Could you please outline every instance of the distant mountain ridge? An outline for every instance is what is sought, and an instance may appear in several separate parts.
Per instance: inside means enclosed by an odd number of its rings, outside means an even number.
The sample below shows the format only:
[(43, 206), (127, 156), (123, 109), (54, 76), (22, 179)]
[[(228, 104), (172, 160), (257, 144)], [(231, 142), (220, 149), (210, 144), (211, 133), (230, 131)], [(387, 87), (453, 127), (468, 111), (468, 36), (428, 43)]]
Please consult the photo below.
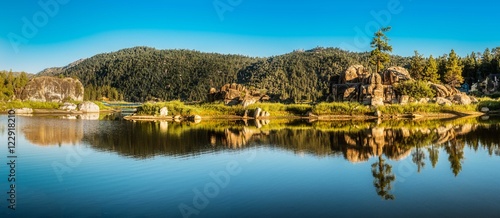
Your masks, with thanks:
[[(207, 53), (189, 50), (159, 50), (148, 47), (133, 47), (114, 52), (98, 54), (92, 57), (76, 61), (64, 67), (47, 68), (37, 75), (75, 77), (79, 79), (85, 87), (98, 87), (109, 86), (115, 88), (129, 101), (144, 101), (149, 99), (158, 98), (162, 100), (206, 101), (208, 90), (212, 87), (218, 88), (228, 83), (238, 83), (251, 87), (261, 89), (274, 99), (281, 101), (312, 101), (324, 99), (328, 94), (328, 87), (332, 79), (347, 69), (350, 65), (357, 64), (368, 66), (369, 52), (359, 53), (346, 51), (336, 48), (317, 48), (304, 51), (300, 50), (285, 54), (266, 58), (257, 58), (238, 55)], [(411, 58), (392, 56), (390, 66), (407, 66)]]

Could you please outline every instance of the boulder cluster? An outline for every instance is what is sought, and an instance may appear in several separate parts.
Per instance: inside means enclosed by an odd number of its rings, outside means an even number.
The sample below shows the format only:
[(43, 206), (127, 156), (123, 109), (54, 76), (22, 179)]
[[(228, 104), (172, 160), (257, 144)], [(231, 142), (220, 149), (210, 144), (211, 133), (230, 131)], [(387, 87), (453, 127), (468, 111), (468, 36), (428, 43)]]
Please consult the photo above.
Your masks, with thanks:
[(435, 102), (446, 100), (445, 104), (451, 103), (464, 104), (468, 104), (475, 101), (451, 86), (432, 83), (429, 83), (430, 87), (436, 91), (436, 98), (432, 99), (413, 99), (408, 96), (400, 94), (395, 90), (395, 86), (399, 83), (407, 81), (413, 81), (409, 73), (405, 68), (399, 67), (391, 67), (385, 70), (381, 73), (370, 73), (367, 68), (361, 65), (355, 65), (350, 67), (339, 77), (335, 79), (330, 87), (330, 99), (339, 102), (345, 101), (358, 102), (367, 105), (378, 106), (386, 104), (404, 104), (412, 102), (419, 102), (424, 103), (432, 101)]
[(246, 107), (257, 102), (261, 101), (270, 100), (269, 96), (263, 94), (256, 90), (249, 90), (241, 84), (231, 83), (233, 84), (226, 84), (218, 90), (214, 88), (210, 88), (208, 95), (208, 101), (210, 102), (219, 101), (223, 101), (227, 105), (236, 105), (240, 104)]

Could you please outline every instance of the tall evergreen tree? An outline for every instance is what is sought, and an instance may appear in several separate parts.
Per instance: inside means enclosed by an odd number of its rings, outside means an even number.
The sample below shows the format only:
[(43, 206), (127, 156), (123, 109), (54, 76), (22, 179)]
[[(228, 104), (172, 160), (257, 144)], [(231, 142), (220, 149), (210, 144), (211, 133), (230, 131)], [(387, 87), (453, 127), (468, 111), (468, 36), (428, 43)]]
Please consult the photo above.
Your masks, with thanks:
[(459, 87), (464, 81), (463, 77), (462, 76), (462, 71), (463, 67), (461, 64), (459, 59), (456, 54), (454, 50), (452, 49), (449, 55), (448, 59), (446, 63), (446, 71), (444, 77), (445, 82), (453, 87)]
[(466, 56), (463, 61), (463, 72), (462, 76), (464, 77), (465, 82), (469, 84), (470, 86), (473, 83), (477, 82), (478, 78), (477, 77), (477, 73), (478, 69), (476, 57), (475, 53), (474, 52), (471, 54)]
[(378, 73), (385, 66), (382, 64), (389, 62), (390, 60), (389, 56), (390, 58), (389, 52), (392, 52), (392, 46), (388, 44), (389, 39), (386, 35), (387, 32), (391, 30), (391, 29), (390, 25), (389, 27), (382, 28), (375, 33), (373, 39), (371, 43), (371, 47), (375, 49), (371, 51), (370, 60), (370, 64), (375, 65), (376, 67), (376, 72)]
[(499, 74), (500, 72), (500, 47), (497, 47), (492, 50), (493, 54), (493, 59), (492, 57), (491, 64), (492, 74)]
[(439, 81), (439, 77), (440, 77), (438, 73), (438, 64), (431, 54), (424, 69), (424, 74), (423, 72), (424, 78), (424, 80), (427, 81), (434, 83), (438, 83)]
[(414, 55), (411, 60), (410, 64), (410, 68), (409, 70), (411, 77), (417, 80), (425, 80), (424, 69), (425, 67), (424, 60), (421, 54), (420, 55), (416, 49), (414, 52)]
[(485, 79), (487, 76), (488, 75), (492, 73), (492, 67), (491, 63), (493, 59), (493, 57), (491, 53), (489, 48), (486, 48), (484, 52), (483, 52), (480, 69), (480, 79)]

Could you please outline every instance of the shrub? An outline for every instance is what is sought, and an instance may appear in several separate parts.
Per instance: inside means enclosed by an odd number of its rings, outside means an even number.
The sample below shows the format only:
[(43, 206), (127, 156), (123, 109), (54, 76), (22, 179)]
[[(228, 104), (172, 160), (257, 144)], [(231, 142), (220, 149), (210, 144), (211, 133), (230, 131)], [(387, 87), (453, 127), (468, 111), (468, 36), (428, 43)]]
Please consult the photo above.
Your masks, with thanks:
[(421, 81), (407, 81), (395, 86), (395, 90), (401, 94), (403, 95), (407, 95), (416, 99), (429, 98), (433, 98), (435, 95), (435, 90), (433, 90), (427, 82)]
[(332, 102), (330, 103), (320, 103), (316, 105), (312, 108), (312, 112), (315, 114), (320, 115), (364, 115), (373, 111), (368, 107), (356, 102)]

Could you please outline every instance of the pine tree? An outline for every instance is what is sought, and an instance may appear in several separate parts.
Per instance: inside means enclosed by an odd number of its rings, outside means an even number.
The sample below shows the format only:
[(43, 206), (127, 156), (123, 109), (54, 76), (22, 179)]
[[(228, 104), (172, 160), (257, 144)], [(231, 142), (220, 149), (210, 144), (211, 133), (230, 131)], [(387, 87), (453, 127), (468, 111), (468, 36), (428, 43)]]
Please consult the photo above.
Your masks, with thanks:
[(438, 65), (436, 61), (431, 54), (424, 69), (424, 80), (427, 81), (434, 83), (438, 83), (439, 81), (439, 77), (440, 77), (438, 73)]
[(392, 29), (390, 28), (392, 27), (384, 27), (386, 28), (382, 28), (374, 34), (374, 37), (371, 43), (371, 47), (375, 49), (371, 51), (370, 58), (370, 64), (375, 65), (376, 67), (376, 72), (379, 73), (381, 69), (383, 69), (384, 65), (382, 64), (389, 62), (390, 60), (388, 52), (392, 52), (392, 48), (393, 47), (388, 44), (389, 38), (384, 34)]
[(499, 74), (500, 72), (500, 47), (497, 47), (492, 50), (493, 52), (493, 57), (491, 61), (492, 74)]
[(462, 76), (463, 76), (465, 81), (470, 85), (473, 83), (477, 82), (477, 74), (478, 68), (476, 58), (476, 56), (474, 52), (472, 54), (468, 55), (464, 58), (463, 63), (464, 67), (463, 68), (463, 72)]
[(461, 64), (459, 59), (456, 54), (454, 50), (452, 49), (449, 55), (448, 59), (446, 63), (446, 71), (444, 77), (445, 82), (453, 87), (459, 87), (464, 81), (463, 77), (462, 76), (462, 71), (463, 67)]
[(487, 76), (488, 75), (492, 73), (492, 67), (491, 63), (493, 59), (493, 57), (489, 49), (490, 48), (486, 48), (484, 52), (483, 52), (481, 64), (480, 69), (480, 74), (481, 80), (486, 78)]
[(410, 65), (410, 74), (414, 80), (426, 80), (424, 73), (425, 63), (424, 65), (424, 60), (421, 54), (420, 55), (416, 49), (414, 52), (414, 56), (411, 60)]
[(448, 54), (444, 54), (443, 56), (438, 57), (437, 61), (438, 65), (438, 74), (440, 79), (444, 84), (445, 80), (446, 67), (448, 56)]

